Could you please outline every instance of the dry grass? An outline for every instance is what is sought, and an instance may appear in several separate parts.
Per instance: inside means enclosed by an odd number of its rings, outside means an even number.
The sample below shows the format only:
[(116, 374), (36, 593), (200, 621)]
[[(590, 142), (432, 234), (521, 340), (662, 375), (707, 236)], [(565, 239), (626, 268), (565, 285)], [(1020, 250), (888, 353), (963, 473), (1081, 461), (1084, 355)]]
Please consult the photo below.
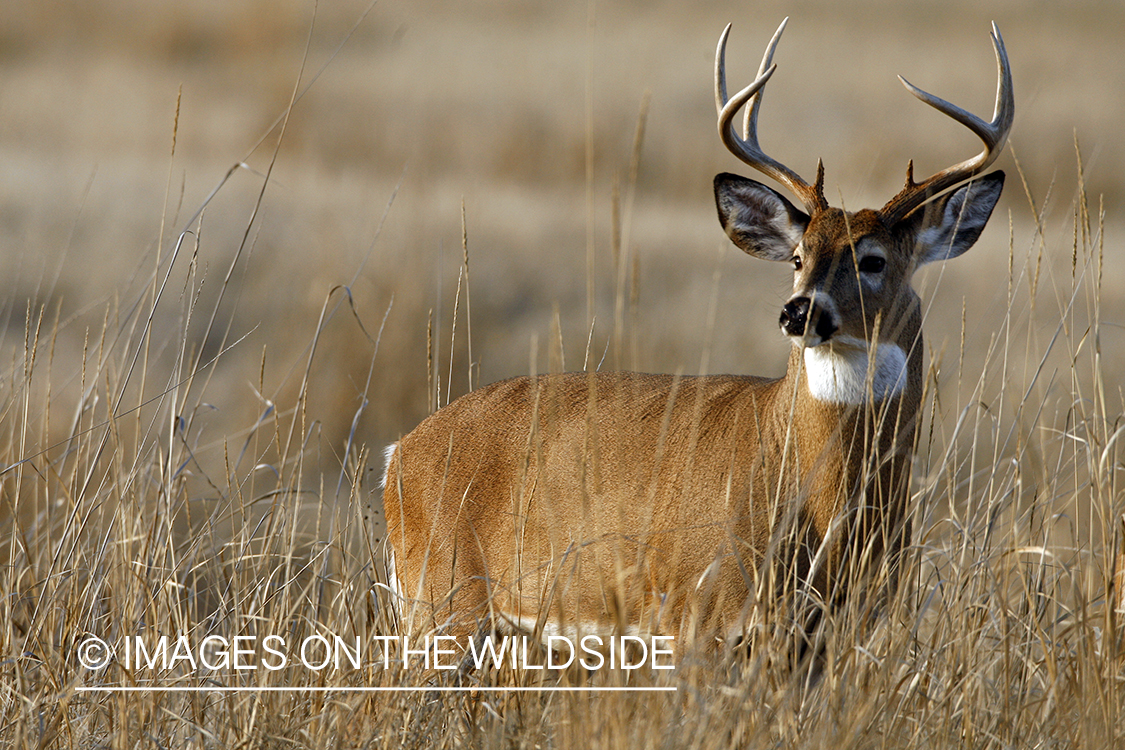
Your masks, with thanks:
[[(876, 201), (896, 188), (907, 156), (936, 167), (964, 150), (895, 89), (892, 71), (981, 110), (992, 93), (986, 14), (968, 3), (954, 12), (865, 1), (848, 12), (880, 21), (856, 25), (835, 5), (743, 9), (599, 2), (588, 34), (586, 6), (482, 2), (469, 12), (441, 2), (379, 5), (295, 108), (268, 182), (277, 134), (248, 149), (290, 99), (311, 14), (305, 5), (200, 3), (164, 16), (113, 3), (99, 16), (81, 3), (6, 7), (0, 49), (6, 105), (0, 132), (0, 268), (6, 280), (0, 387), (0, 654), (0, 741), (14, 747), (493, 747), (1109, 747), (1125, 738), (1125, 644), (1108, 597), (1121, 534), (1122, 295), (1118, 147), (1110, 136), (1123, 104), (1110, 96), (1121, 9), (1106, 3), (1066, 11), (994, 9), (1014, 61), (1019, 113), (1013, 142), (1028, 188), (1014, 179), (985, 239), (965, 258), (920, 276), (936, 386), (914, 476), (916, 555), (900, 597), (868, 628), (843, 613), (832, 632), (823, 680), (810, 685), (764, 661), (683, 646), (673, 673), (634, 677), (676, 692), (567, 694), (290, 692), (85, 694), (80, 687), (134, 684), (155, 675), (114, 665), (94, 674), (77, 663), (85, 636), (285, 634), (290, 643), (314, 633), (369, 639), (385, 627), (370, 591), (377, 573), (377, 508), (370, 508), (380, 447), (415, 424), (435, 398), (427, 373), (426, 322), (432, 318), (443, 401), (474, 383), (552, 366), (581, 367), (592, 310), (595, 352), (610, 351), (605, 362), (651, 370), (779, 371), (786, 351), (769, 329), (785, 275), (722, 253), (707, 182), (730, 164), (712, 134), (708, 69), (716, 33), (731, 17), (747, 69), (779, 16), (794, 14), (761, 130), (768, 147), (807, 172), (804, 144), (819, 144), (849, 206)], [(155, 674), (160, 684), (281, 687), (442, 686), (448, 677), (368, 660), (358, 669)], [(363, 7), (322, 2), (305, 77), (326, 62)], [(456, 341), (449, 343), (461, 250), (461, 201), (469, 228), (472, 369), (463, 295)], [(638, 265), (636, 298), (616, 334), (618, 229)], [(635, 192), (627, 176), (637, 114), (646, 90), (653, 93)], [(527, 684), (528, 673), (507, 670), (472, 676), (491, 685)], [(211, 200), (206, 196), (236, 161), (246, 162)], [(1087, 162), (1076, 180), (1075, 127)], [(590, 125), (585, 114), (587, 74), (594, 83)], [(595, 155), (587, 209), (587, 144)], [(595, 274), (587, 291), (588, 226)]]

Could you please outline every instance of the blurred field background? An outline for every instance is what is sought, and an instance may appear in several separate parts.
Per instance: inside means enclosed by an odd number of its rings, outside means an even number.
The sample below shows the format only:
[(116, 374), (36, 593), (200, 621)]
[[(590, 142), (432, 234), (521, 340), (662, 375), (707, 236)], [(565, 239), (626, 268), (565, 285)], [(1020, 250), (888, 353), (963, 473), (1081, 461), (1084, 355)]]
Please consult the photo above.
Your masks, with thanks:
[[(1107, 424), (1121, 413), (1120, 377), (1125, 371), (1125, 283), (1122, 146), (1125, 5), (1113, 2), (765, 2), (743, 3), (382, 0), (373, 6), (351, 0), (187, 0), (171, 3), (60, 0), (0, 7), (0, 348), (5, 386), (3, 463), (29, 458), (26, 481), (5, 471), (3, 518), (25, 535), (52, 527), (74, 500), (52, 486), (49, 467), (66, 465), (75, 430), (102, 431), (108, 409), (135, 421), (134, 464), (185, 450), (181, 509), (168, 515), (173, 541), (195, 534), (190, 508), (206, 513), (229, 494), (225, 482), (294, 460), (279, 437), (241, 455), (256, 432), (296, 430), (304, 462), (291, 484), (307, 492), (293, 507), (304, 555), (326, 537), (320, 522), (372, 487), (380, 448), (412, 428), (433, 406), (475, 385), (529, 372), (598, 365), (653, 371), (780, 374), (788, 351), (774, 323), (790, 279), (788, 269), (744, 257), (726, 242), (714, 214), (711, 179), (719, 171), (748, 172), (724, 150), (715, 133), (712, 76), (715, 43), (725, 23), (734, 22), (727, 60), (732, 88), (750, 80), (772, 30), (790, 15), (759, 126), (764, 149), (807, 177), (823, 157), (830, 202), (853, 208), (881, 204), (900, 187), (909, 158), (925, 176), (979, 150), (973, 135), (910, 97), (894, 74), (987, 117), (996, 91), (988, 21), (998, 22), (1012, 59), (1018, 112), (1011, 142), (998, 164), (1010, 174), (1005, 195), (984, 237), (964, 259), (921, 273), (915, 283), (928, 303), (927, 342), (940, 364), (935, 451), (941, 453), (966, 402), (995, 408), (998, 451), (986, 445), (987, 461), (1016, 450), (1003, 436), (1011, 419), (1041, 437), (1071, 423), (1067, 411), (1091, 395), (1076, 383), (1096, 369)], [(1097, 538), (1100, 581), (1113, 550), (1112, 519), (1093, 520), (1075, 503), (1073, 518), (1050, 528), (1072, 552)], [(1084, 267), (1074, 247), (1105, 251), (1097, 299), (1071, 296)], [(146, 337), (138, 336), (182, 230), (189, 230)], [(1039, 409), (1032, 417), (990, 399), (997, 391), (1023, 394), (1034, 382)], [(222, 540), (265, 511), (242, 508), (225, 519)], [(277, 123), (297, 86), (302, 90), (278, 147)], [(458, 293), (464, 228), (469, 254), (469, 285)], [(123, 377), (141, 340), (144, 377)], [(1076, 458), (1065, 473), (1073, 487), (1090, 478)], [(634, 140), (643, 111), (644, 137), (633, 179)], [(1065, 342), (1039, 367), (1061, 322)], [(1005, 330), (1005, 366), (996, 365), (996, 334)], [(453, 364), (449, 361), (455, 302), (459, 310)], [(96, 403), (102, 392), (120, 395), (120, 403)], [(1105, 508), (1122, 510), (1112, 490)], [(175, 390), (174, 409), (158, 397)], [(932, 502), (956, 506), (952, 493)]]
[[(927, 174), (978, 151), (973, 135), (908, 96), (895, 74), (981, 114), (990, 114), (996, 79), (987, 23), (997, 20), (1013, 60), (1018, 109), (1012, 144), (1000, 163), (1013, 177), (992, 228), (969, 256), (946, 268), (926, 332), (932, 346), (959, 335), (962, 297), (970, 324), (969, 351), (987, 345), (1008, 260), (1005, 221), (1010, 211), (1020, 252), (1035, 241), (1031, 213), (1011, 161), (1018, 156), (1035, 200), (1052, 211), (1044, 226), (1063, 235), (1077, 186), (1074, 134), (1082, 145), (1088, 193), (1113, 206), (1125, 192), (1118, 133), (1125, 111), (1120, 82), (1125, 56), (1115, 38), (1125, 11), (1118, 3), (1039, 4), (1017, 3), (648, 3), (426, 2), (379, 2), (293, 111), (253, 234), (253, 253), (234, 272), (239, 300), (226, 303), (235, 337), (251, 332), (215, 369), (206, 433), (215, 440), (255, 418), (260, 408), (250, 386), (267, 350), (267, 397), (285, 392), (331, 288), (348, 283), (365, 326), (375, 332), (393, 296), (362, 428), (364, 440), (385, 445), (426, 414), (426, 313), (435, 311), (435, 336), (446, 348), (461, 251), (461, 201), (465, 206), (470, 253), (473, 355), (481, 383), (528, 372), (532, 335), (544, 370), (555, 309), (562, 326), (567, 368), (580, 369), (587, 343), (587, 130), (592, 138), (592, 210), (597, 324), (591, 349), (600, 355), (614, 324), (613, 188), (628, 188), (630, 157), (641, 103), (651, 96), (632, 210), (626, 215), (628, 252), (637, 259), (636, 358), (612, 363), (656, 371), (698, 371), (704, 346), (713, 372), (779, 372), (787, 352), (773, 324), (789, 278), (785, 270), (735, 255), (715, 220), (709, 181), (717, 171), (747, 171), (723, 149), (714, 132), (712, 72), (715, 39), (731, 20), (731, 82), (750, 80), (768, 37), (784, 15), (792, 15), (761, 120), (762, 142), (770, 152), (806, 176), (824, 158), (829, 196), (852, 207), (880, 204), (900, 187), (908, 158)], [(165, 251), (232, 164), (246, 161), (204, 213), (199, 261), (207, 276), (201, 300), (214, 299), (250, 215), (277, 133), (250, 152), (289, 101), (314, 13), (311, 2), (189, 2), (164, 5), (120, 1), (5, 4), (0, 35), (0, 241), (8, 347), (22, 339), (26, 311), (44, 306), (65, 321), (54, 369), (75, 372), (86, 327), (100, 327), (106, 304), (116, 296), (124, 304), (148, 283), (161, 226)], [(330, 325), (311, 398), (329, 443), (341, 443), (358, 404), (370, 358), (347, 321)], [(325, 65), (367, 3), (324, 0), (316, 10), (306, 77)], [(1110, 255), (1106, 283), (1117, 299), (1125, 271)], [(706, 324), (715, 268), (722, 267), (714, 329)], [(177, 88), (183, 89), (175, 158), (171, 152)], [(1108, 211), (1110, 237), (1118, 237), (1121, 218)], [(454, 394), (467, 388), (467, 375), (453, 379)], [(1103, 351), (1112, 358), (1122, 348), (1106, 340)]]

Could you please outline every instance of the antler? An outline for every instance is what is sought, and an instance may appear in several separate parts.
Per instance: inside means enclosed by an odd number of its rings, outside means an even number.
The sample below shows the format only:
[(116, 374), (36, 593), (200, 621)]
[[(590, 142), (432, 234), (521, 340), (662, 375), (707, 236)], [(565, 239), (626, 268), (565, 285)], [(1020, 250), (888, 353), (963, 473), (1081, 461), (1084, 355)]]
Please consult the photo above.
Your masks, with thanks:
[[(828, 207), (823, 192), (823, 164), (818, 162), (816, 184), (811, 186), (793, 171), (765, 154), (758, 145), (757, 122), (764, 86), (778, 67), (772, 61), (774, 51), (788, 21), (788, 16), (782, 22), (768, 44), (755, 81), (728, 100), (725, 71), (725, 48), (731, 25), (727, 25), (722, 33), (717, 47), (715, 77), (718, 128), (722, 141), (736, 157), (782, 184), (799, 197), (808, 212), (812, 214)], [(740, 138), (733, 123), (736, 114), (749, 101), (743, 126), (743, 134)]]
[(993, 22), (991, 36), (998, 64), (998, 88), (992, 122), (986, 123), (976, 116), (946, 101), (915, 87), (900, 76), (900, 80), (913, 95), (968, 128), (984, 142), (984, 150), (976, 156), (939, 172), (920, 183), (913, 183), (913, 162), (908, 165), (906, 183), (902, 191), (888, 202), (881, 211), (888, 224), (896, 223), (931, 198), (954, 185), (981, 173), (995, 161), (1006, 143), (1014, 118), (1014, 101), (1011, 71), (1004, 43), (997, 26)]

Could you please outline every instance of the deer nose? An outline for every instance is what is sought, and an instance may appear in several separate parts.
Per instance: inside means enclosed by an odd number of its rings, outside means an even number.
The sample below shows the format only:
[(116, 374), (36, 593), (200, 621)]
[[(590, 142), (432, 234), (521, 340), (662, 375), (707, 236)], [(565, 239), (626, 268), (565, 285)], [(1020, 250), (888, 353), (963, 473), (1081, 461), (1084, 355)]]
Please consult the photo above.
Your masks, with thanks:
[(790, 300), (784, 305), (780, 315), (779, 323), (781, 328), (788, 336), (803, 336), (807, 322), (810, 304), (810, 300), (805, 297), (799, 297)]
[(797, 297), (788, 301), (783, 307), (778, 323), (785, 334), (796, 337), (805, 336), (811, 319), (812, 323), (812, 333), (819, 337), (821, 341), (827, 341), (836, 331), (838, 327), (834, 322), (830, 313), (819, 306), (813, 306), (811, 300), (806, 297)]

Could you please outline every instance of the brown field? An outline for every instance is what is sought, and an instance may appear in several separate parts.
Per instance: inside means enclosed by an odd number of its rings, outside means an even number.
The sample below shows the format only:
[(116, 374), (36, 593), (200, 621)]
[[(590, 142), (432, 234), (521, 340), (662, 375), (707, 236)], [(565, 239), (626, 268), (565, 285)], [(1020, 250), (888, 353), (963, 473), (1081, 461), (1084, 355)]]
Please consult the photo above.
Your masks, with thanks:
[[(1125, 4), (825, 2), (691, 3), (390, 0), (359, 0), (61, 1), (0, 7), (0, 362), (0, 743), (14, 747), (1112, 747), (1125, 742), (1125, 645), (1108, 599), (1125, 507), (1119, 484), (1125, 360), (1125, 150), (1122, 146)], [(76, 653), (86, 636), (328, 633), (369, 638), (387, 627), (370, 590), (378, 572), (376, 482), (382, 449), (452, 395), (510, 375), (589, 367), (780, 374), (788, 351), (774, 323), (790, 275), (731, 248), (713, 215), (712, 175), (744, 170), (716, 138), (711, 75), (716, 38), (729, 20), (731, 84), (750, 79), (769, 34), (789, 14), (760, 127), (764, 147), (807, 177), (823, 157), (830, 200), (853, 208), (882, 203), (900, 187), (908, 158), (925, 174), (977, 152), (973, 136), (908, 96), (894, 74), (988, 116), (996, 82), (987, 22), (998, 22), (1013, 62), (1018, 118), (1001, 164), (1010, 181), (988, 231), (966, 257), (918, 275), (937, 389), (915, 473), (916, 560), (903, 591), (871, 627), (837, 628), (822, 681), (808, 685), (763, 660), (685, 647), (672, 674), (634, 674), (635, 685), (676, 687), (675, 693), (436, 693), (446, 676), (366, 662), (359, 670), (217, 674), (81, 668)], [(147, 684), (300, 687), (306, 692), (100, 694), (82, 687)], [(431, 688), (410, 693), (313, 692), (361, 685)], [(477, 674), (485, 686), (527, 684), (527, 672)]]

